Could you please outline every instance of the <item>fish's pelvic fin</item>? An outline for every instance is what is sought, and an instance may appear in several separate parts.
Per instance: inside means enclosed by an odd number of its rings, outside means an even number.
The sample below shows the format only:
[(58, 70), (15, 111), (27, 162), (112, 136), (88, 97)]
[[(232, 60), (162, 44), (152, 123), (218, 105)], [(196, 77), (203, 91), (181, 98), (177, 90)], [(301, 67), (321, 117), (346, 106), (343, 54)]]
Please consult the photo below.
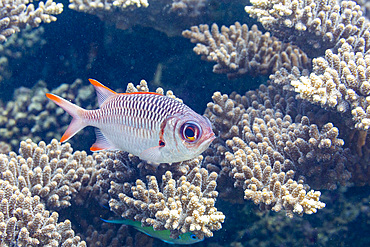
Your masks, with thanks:
[(53, 94), (47, 93), (46, 96), (51, 100), (58, 105), (72, 116), (73, 118), (70, 124), (60, 140), (60, 142), (64, 142), (70, 139), (71, 138), (78, 132), (82, 129), (88, 125), (83, 121), (83, 117), (82, 116), (84, 111), (87, 111), (82, 108), (58, 96)]
[(99, 106), (101, 106), (107, 98), (108, 98), (112, 95), (117, 94), (117, 93), (105, 86), (96, 80), (92, 79), (89, 79), (89, 81), (94, 87), (96, 91), (98, 99)]
[(147, 162), (150, 164), (156, 167), (160, 164), (159, 163), (155, 161), (160, 160), (161, 156), (161, 148), (164, 148), (161, 146), (154, 146), (156, 147), (152, 147), (145, 150), (139, 154), (139, 158), (146, 161), (150, 160), (152, 162)]
[(90, 150), (93, 152), (104, 150), (115, 150), (117, 149), (104, 135), (101, 131), (101, 130), (96, 128), (95, 130), (96, 136), (96, 142), (91, 146)]

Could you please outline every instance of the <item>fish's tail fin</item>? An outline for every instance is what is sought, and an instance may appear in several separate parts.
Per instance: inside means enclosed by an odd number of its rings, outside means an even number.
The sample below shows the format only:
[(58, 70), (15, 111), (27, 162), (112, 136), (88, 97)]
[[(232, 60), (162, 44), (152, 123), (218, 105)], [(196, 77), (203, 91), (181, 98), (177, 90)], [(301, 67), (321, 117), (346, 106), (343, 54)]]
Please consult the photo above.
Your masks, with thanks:
[(73, 137), (76, 133), (88, 125), (83, 121), (82, 113), (86, 111), (86, 110), (54, 94), (47, 93), (46, 96), (56, 104), (58, 105), (71, 115), (73, 118), (70, 124), (60, 140), (60, 142), (64, 142), (68, 140)]

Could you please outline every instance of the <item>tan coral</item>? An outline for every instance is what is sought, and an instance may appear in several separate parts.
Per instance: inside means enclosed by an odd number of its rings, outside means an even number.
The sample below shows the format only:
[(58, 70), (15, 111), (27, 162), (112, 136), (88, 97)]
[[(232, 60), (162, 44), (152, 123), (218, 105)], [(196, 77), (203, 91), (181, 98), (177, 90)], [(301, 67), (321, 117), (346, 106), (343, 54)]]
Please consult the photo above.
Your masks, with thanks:
[(289, 1), (275, 0), (271, 1), (259, 0), (250, 1), (254, 6), (246, 6), (245, 9), (251, 16), (258, 19), (267, 30), (272, 31), (275, 36), (290, 40), (307, 52), (310, 56), (321, 55), (326, 49), (335, 47), (341, 44), (341, 39), (344, 39), (358, 51), (365, 52), (370, 46), (370, 31), (369, 33), (370, 24), (362, 14), (361, 7), (352, 1), (343, 1), (339, 3), (335, 0), (309, 0), (311, 1), (300, 0)]
[[(228, 96), (222, 95), (218, 92), (214, 93), (214, 102), (208, 104), (206, 114), (213, 123), (221, 140), (215, 141), (210, 148), (214, 150), (205, 159), (207, 167), (221, 166), (222, 174), (230, 174), (231, 170), (230, 166), (225, 163), (225, 154), (229, 151), (235, 152), (248, 146), (253, 149), (258, 149), (261, 155), (267, 155), (265, 158), (272, 162), (277, 160), (281, 163), (283, 171), (294, 170), (297, 177), (302, 176), (306, 178), (305, 182), (316, 188), (336, 189), (337, 184), (346, 184), (351, 176), (346, 167), (348, 155), (342, 147), (344, 143), (339, 137), (339, 130), (332, 124), (325, 121), (320, 129), (316, 124), (310, 124), (309, 118), (301, 114), (306, 114), (317, 121), (314, 111), (321, 110), (296, 99), (294, 93), (276, 88), (272, 86), (262, 86), (257, 90), (248, 92), (243, 96), (234, 93)], [(243, 142), (235, 142), (234, 138), (239, 138)], [(237, 187), (242, 187), (238, 181)], [(237, 111), (238, 117), (233, 119), (236, 115)]]
[(91, 156), (87, 156), (86, 152), (78, 152), (72, 153), (72, 149), (69, 143), (61, 145), (55, 138), (48, 146), (43, 141), (37, 145), (30, 140), (22, 141), (20, 145), (20, 154), (16, 155), (13, 151), (8, 156), (4, 155), (0, 155), (0, 166), (1, 178), (11, 183), (11, 185), (16, 186), (21, 190), (24, 188), (28, 188), (32, 195), (38, 195), (45, 203), (48, 207), (56, 209), (69, 207), (71, 198), (75, 196), (80, 191), (82, 186), (87, 186), (94, 177), (95, 168), (94, 167), (94, 162)]
[(173, 12), (177, 13), (179, 15), (187, 15), (191, 17), (196, 17), (202, 14), (207, 5), (209, 1), (210, 0), (173, 0), (172, 4), (171, 5), (170, 11)]
[(366, 130), (370, 127), (370, 74), (369, 70), (370, 66), (370, 55), (354, 51), (353, 47), (347, 43), (343, 43), (337, 54), (328, 49), (325, 54), (325, 57), (320, 57), (313, 60), (313, 72), (308, 76), (302, 76), (297, 80), (291, 81), (291, 84), (300, 95), (300, 97), (313, 103), (321, 105), (322, 107), (335, 109), (341, 113), (352, 114), (352, 119), (354, 120), (356, 128)]
[(290, 170), (283, 172), (284, 164), (277, 159), (272, 160), (267, 153), (262, 153), (257, 149), (253, 149), (249, 147), (239, 138), (233, 138), (233, 147), (237, 146), (241, 147), (233, 153), (226, 153), (226, 161), (232, 168), (231, 175), (236, 181), (236, 186), (241, 186), (244, 188), (245, 198), (253, 201), (254, 203), (275, 211), (285, 210), (288, 217), (293, 217), (293, 213), (300, 215), (304, 213), (309, 214), (316, 213), (317, 209), (325, 208), (325, 204), (319, 201), (320, 196), (320, 192), (311, 191), (307, 193), (302, 182), (297, 182), (293, 180), (294, 175), (294, 171)]
[[(50, 140), (53, 138), (60, 138), (62, 133), (67, 127), (70, 121), (70, 116), (65, 111), (48, 100), (45, 95), (48, 91), (45, 82), (40, 81), (31, 89), (22, 87), (16, 90), (14, 94), (14, 100), (10, 101), (3, 107), (0, 106), (2, 113), (0, 117), (0, 133), (2, 140), (11, 145), (13, 150), (17, 150), (19, 145), (19, 141), (31, 138), (34, 142), (38, 142), (42, 140)], [(62, 84), (51, 92), (70, 100), (72, 99), (79, 106), (89, 109), (96, 107), (96, 95), (91, 85), (82, 86), (82, 80), (77, 79), (73, 84)], [(82, 135), (86, 138), (92, 135), (87, 132), (83, 132), (76, 135)], [(75, 147), (88, 149), (88, 147), (77, 146), (76, 142)]]
[(72, 0), (70, 0), (69, 8), (75, 10), (90, 13), (95, 13), (101, 11), (107, 11), (115, 9), (119, 9), (124, 11), (131, 10), (138, 8), (145, 7), (145, 8), (149, 6), (149, 4), (148, 0), (116, 0), (102, 1), (98, 0), (94, 1)]
[(63, 4), (59, 3), (56, 3), (51, 0), (47, 0), (46, 2), (40, 2), (37, 8), (31, 3), (27, 0), (2, 0), (0, 3), (1, 14), (0, 15), (0, 42), (6, 41), (8, 37), (26, 27), (27, 24), (33, 27), (38, 27), (42, 22), (47, 23), (51, 22), (56, 21), (56, 17), (54, 15), (60, 14), (63, 10)]
[(87, 245), (84, 241), (80, 241), (80, 237), (76, 236), (71, 228), (71, 222), (68, 220), (58, 223), (59, 214), (55, 212), (51, 213), (45, 209), (38, 196), (31, 196), (31, 193), (28, 188), (24, 188), (20, 191), (17, 187), (12, 185), (7, 181), (0, 179), (0, 205), (1, 209), (0, 216), (0, 232), (4, 234), (0, 234), (0, 246), (12, 246), (15, 244), (18, 246), (71, 246), (82, 247)]
[[(187, 232), (193, 232), (198, 238), (209, 237), (213, 236), (213, 231), (221, 229), (221, 224), (224, 220), (225, 216), (214, 207), (215, 201), (218, 194), (215, 190), (216, 186), (217, 173), (208, 174), (207, 170), (194, 167), (186, 176), (182, 176), (177, 180), (173, 179), (171, 171), (167, 171), (162, 177), (162, 184), (160, 187), (155, 176), (148, 176), (148, 183), (146, 184), (140, 179), (136, 180), (136, 185), (131, 187), (131, 193), (119, 193), (119, 200), (111, 199), (109, 203), (111, 208), (114, 212), (122, 217), (132, 219), (137, 221), (141, 221), (143, 225), (149, 226), (153, 226), (155, 230), (160, 230), (169, 229), (171, 232), (171, 236), (175, 238), (180, 234)], [(130, 188), (130, 186), (127, 182), (123, 187)]]
[(70, 0), (69, 8), (76, 11), (88, 13), (97, 16), (103, 21), (113, 24), (118, 28), (123, 29), (127, 29), (137, 25), (154, 28), (155, 29), (164, 32), (169, 36), (181, 35), (181, 31), (190, 26), (200, 23), (200, 20), (206, 19), (209, 15), (208, 11), (209, 7), (208, 0), (122, 0)]
[(213, 24), (210, 29), (208, 25), (193, 26), (190, 30), (183, 31), (183, 36), (190, 39), (192, 43), (197, 43), (194, 52), (202, 56), (202, 59), (218, 63), (213, 68), (213, 72), (218, 73), (226, 73), (229, 79), (247, 74), (257, 75), (273, 73), (283, 67), (290, 70), (294, 65), (302, 69), (310, 67), (310, 59), (298, 47), (283, 43), (279, 41), (274, 37), (270, 37), (270, 33), (267, 32), (263, 34), (254, 24), (249, 30), (248, 25), (237, 22), (229, 27), (222, 26), (220, 31), (217, 24)]

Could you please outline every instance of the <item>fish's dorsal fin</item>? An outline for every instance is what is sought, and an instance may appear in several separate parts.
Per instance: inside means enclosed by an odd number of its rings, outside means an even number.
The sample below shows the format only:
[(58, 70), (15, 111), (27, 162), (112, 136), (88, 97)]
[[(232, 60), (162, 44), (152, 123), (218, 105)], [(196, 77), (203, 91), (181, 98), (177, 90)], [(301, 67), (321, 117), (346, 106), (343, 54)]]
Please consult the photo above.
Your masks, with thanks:
[(90, 150), (93, 152), (104, 150), (117, 150), (117, 149), (104, 135), (101, 131), (101, 130), (96, 128), (95, 130), (96, 136), (96, 142), (91, 146)]
[(88, 79), (89, 81), (94, 87), (96, 91), (98, 99), (99, 107), (103, 104), (106, 99), (115, 94), (117, 94), (117, 93), (105, 86), (96, 80), (92, 79)]

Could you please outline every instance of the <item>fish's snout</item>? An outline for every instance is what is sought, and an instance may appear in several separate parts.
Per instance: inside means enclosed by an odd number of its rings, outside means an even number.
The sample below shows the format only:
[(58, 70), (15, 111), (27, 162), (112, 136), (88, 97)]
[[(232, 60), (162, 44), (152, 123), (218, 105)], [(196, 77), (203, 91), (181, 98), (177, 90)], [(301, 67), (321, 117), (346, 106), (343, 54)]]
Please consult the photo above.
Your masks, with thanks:
[(206, 138), (208, 140), (211, 142), (216, 138), (215, 133), (212, 131), (211, 131)]

